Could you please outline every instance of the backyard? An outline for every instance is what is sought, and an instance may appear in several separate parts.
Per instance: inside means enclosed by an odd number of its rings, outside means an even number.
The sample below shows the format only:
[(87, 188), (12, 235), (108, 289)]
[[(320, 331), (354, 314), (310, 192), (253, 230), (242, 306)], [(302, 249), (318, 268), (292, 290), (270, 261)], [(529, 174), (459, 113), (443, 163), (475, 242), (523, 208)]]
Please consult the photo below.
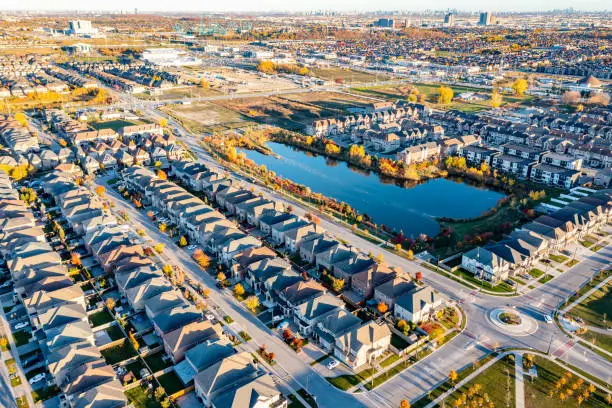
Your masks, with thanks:
[(155, 399), (152, 393), (150, 397), (147, 392), (143, 386), (137, 386), (125, 391), (125, 395), (134, 406), (134, 408), (161, 408), (160, 402)]
[(102, 355), (108, 364), (115, 364), (128, 359), (135, 356), (136, 352), (132, 346), (132, 344), (126, 340), (122, 344), (115, 346), (106, 348), (100, 351)]

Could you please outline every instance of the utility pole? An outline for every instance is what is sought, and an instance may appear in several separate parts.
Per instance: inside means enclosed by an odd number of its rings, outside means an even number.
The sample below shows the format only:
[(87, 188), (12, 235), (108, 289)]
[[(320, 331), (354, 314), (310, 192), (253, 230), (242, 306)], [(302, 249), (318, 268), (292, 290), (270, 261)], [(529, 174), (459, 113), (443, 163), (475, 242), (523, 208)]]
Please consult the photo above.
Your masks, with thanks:
[(551, 348), (553, 340), (553, 335), (551, 335), (551, 336), (547, 352), (547, 355), (550, 355)]

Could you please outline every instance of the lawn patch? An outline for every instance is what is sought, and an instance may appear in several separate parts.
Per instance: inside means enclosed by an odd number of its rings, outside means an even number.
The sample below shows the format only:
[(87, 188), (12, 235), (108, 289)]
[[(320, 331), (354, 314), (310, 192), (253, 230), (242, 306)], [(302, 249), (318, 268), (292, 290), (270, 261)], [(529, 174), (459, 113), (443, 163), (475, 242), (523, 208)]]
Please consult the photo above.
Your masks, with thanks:
[(108, 364), (112, 365), (128, 359), (137, 355), (131, 343), (126, 340), (122, 344), (115, 346), (106, 348), (100, 351), (102, 355)]
[(160, 402), (153, 398), (152, 393), (150, 398), (146, 389), (142, 386), (137, 386), (125, 391), (124, 393), (128, 400), (133, 404), (135, 408), (161, 408)]
[(364, 381), (368, 378), (375, 374), (376, 374), (377, 370), (373, 368), (363, 370), (356, 374), (350, 375), (350, 374), (333, 377), (325, 377), (329, 382), (336, 387), (343, 390), (347, 390), (359, 384)]
[(35, 402), (48, 400), (49, 399), (59, 394), (60, 390), (58, 386), (53, 386), (49, 387), (46, 387), (38, 389), (34, 391), (32, 391), (32, 397)]
[(17, 347), (27, 344), (28, 344), (32, 336), (31, 333), (25, 330), (19, 330), (21, 331), (14, 332), (13, 335), (14, 340)]
[(554, 254), (550, 254), (552, 255), (549, 255), (549, 259), (558, 263), (562, 263), (568, 260), (568, 257), (563, 255)]
[(165, 389), (166, 393), (170, 395), (176, 393), (186, 387), (184, 385), (178, 376), (175, 371), (171, 371), (156, 378), (161, 386)]
[(544, 275), (544, 272), (542, 270), (535, 268), (534, 268), (528, 273), (531, 275), (535, 278), (539, 278), (540, 276)]
[[(608, 283), (595, 291), (588, 297), (569, 311), (569, 314), (574, 317), (580, 317), (589, 325), (605, 329), (611, 325), (608, 319), (612, 318), (612, 284)], [(604, 319), (604, 314), (606, 314), (606, 318)]]
[(98, 312), (97, 312), (89, 316), (89, 321), (93, 328), (110, 322), (114, 320), (113, 316), (107, 310), (103, 310)]
[(160, 352), (144, 357), (144, 361), (149, 367), (153, 373), (163, 370), (171, 365), (165, 357), (165, 355), (161, 350)]

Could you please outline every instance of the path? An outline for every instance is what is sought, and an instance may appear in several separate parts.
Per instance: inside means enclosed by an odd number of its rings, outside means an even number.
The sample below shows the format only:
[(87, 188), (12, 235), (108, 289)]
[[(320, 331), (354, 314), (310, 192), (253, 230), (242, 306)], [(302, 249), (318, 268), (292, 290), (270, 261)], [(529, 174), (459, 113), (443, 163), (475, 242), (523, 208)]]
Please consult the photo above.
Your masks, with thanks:
[(514, 354), (515, 356), (515, 408), (524, 408), (525, 404), (524, 387), (523, 364), (523, 354), (518, 352)]

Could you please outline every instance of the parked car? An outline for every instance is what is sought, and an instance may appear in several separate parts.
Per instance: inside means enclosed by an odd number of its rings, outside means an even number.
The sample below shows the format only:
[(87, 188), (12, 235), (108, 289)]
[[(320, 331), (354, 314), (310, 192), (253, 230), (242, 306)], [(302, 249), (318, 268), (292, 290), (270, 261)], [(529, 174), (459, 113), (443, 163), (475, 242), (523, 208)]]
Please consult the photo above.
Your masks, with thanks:
[(30, 384), (34, 384), (44, 379), (47, 376), (43, 373), (39, 373), (30, 379), (29, 382)]
[(544, 315), (544, 319), (547, 324), (552, 324), (553, 320), (551, 316), (549, 315)]
[(511, 286), (515, 286), (516, 284), (516, 282), (510, 279), (506, 279), (505, 282), (506, 283)]
[(210, 320), (208, 321), (213, 321), (215, 318), (215, 316), (211, 313), (206, 313), (205, 315), (206, 319)]
[(332, 359), (328, 362), (327, 367), (328, 369), (332, 370), (338, 366), (338, 362), (336, 360)]
[(23, 322), (16, 324), (14, 327), (15, 330), (19, 330), (28, 326), (29, 326), (29, 323), (25, 322)]

